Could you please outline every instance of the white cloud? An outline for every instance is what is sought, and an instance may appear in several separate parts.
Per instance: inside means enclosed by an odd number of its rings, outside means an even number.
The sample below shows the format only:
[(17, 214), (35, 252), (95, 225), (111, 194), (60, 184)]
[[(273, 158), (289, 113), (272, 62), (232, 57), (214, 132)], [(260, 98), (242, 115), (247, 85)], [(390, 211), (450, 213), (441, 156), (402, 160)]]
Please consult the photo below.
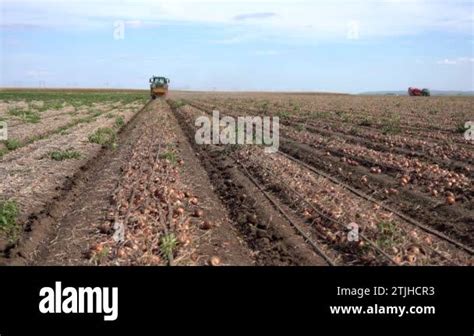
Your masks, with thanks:
[(474, 58), (464, 57), (457, 57), (459, 58), (451, 59), (445, 58), (445, 59), (437, 61), (437, 64), (444, 65), (456, 65), (470, 63), (474, 63)]
[(145, 24), (140, 20), (128, 20), (124, 22), (126, 26), (133, 28), (139, 28), (143, 26)]
[(474, 21), (473, 6), (472, 2), (460, 1), (422, 0), (299, 0), (205, 0), (81, 0), (60, 1), (56, 0), (3, 0), (3, 26), (44, 26), (90, 28), (101, 26), (108, 27), (114, 20), (122, 20), (132, 22), (131, 27), (138, 28), (148, 25), (174, 22), (216, 24), (245, 28), (249, 31), (258, 30), (275, 35), (281, 34), (318, 40), (325, 39), (331, 40), (347, 38), (347, 23), (355, 21), (360, 23), (360, 39), (417, 34), (427, 32), (453, 32), (471, 34)]
[(457, 64), (457, 61), (456, 60), (444, 59), (439, 61), (438, 60), (437, 64), (446, 65), (453, 65)]
[(241, 43), (247, 41), (253, 40), (254, 38), (254, 36), (246, 34), (239, 34), (241, 35), (232, 36), (227, 38), (216, 40), (209, 41), (212, 43), (218, 44), (229, 45)]
[(240, 14), (234, 17), (234, 20), (239, 21), (256, 19), (254, 20), (260, 20), (270, 18), (276, 16), (276, 14), (275, 13), (267, 12), (265, 13), (254, 13), (244, 14)]

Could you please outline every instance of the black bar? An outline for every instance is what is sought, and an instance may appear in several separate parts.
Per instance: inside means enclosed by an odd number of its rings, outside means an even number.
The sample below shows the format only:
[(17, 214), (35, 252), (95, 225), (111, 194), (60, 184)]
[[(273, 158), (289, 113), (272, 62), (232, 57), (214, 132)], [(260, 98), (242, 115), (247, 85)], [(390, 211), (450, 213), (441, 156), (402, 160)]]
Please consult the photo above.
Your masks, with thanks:
[[(264, 330), (279, 329), (283, 326), (293, 328), (292, 335), (308, 326), (312, 334), (322, 334), (323, 325), (333, 331), (382, 334), (386, 331), (412, 331), (419, 326), (423, 332), (449, 331), (453, 335), (472, 335), (473, 328), (472, 320), (473, 312), (472, 267), (397, 268), (393, 267), (357, 268), (342, 267), (338, 268), (208, 268), (70, 267), (2, 267), (0, 271), (0, 332), (1, 336), (22, 335), (31, 328), (38, 334), (57, 332), (64, 335), (76, 332), (83, 334), (107, 334), (125, 330), (142, 335), (148, 330), (154, 330), (153, 334), (159, 334), (162, 327), (177, 328), (176, 332), (189, 331), (194, 333), (220, 329), (224, 335), (239, 330), (247, 333), (261, 326)], [(39, 310), (39, 292), (42, 287), (54, 287), (56, 281), (61, 281), (63, 287), (118, 287), (118, 318), (114, 321), (104, 321), (103, 314), (42, 314)], [(376, 304), (380, 307), (393, 305), (408, 306), (435, 307), (435, 314), (408, 315), (402, 316), (376, 314), (336, 315), (330, 313), (329, 307), (340, 305), (358, 305), (367, 306)], [(392, 291), (392, 286), (433, 288), (431, 295), (402, 297), (389, 294), (382, 296), (372, 295), (374, 285), (384, 287)], [(353, 296), (337, 296), (337, 287), (357, 289), (369, 288), (371, 294), (360, 299)]]

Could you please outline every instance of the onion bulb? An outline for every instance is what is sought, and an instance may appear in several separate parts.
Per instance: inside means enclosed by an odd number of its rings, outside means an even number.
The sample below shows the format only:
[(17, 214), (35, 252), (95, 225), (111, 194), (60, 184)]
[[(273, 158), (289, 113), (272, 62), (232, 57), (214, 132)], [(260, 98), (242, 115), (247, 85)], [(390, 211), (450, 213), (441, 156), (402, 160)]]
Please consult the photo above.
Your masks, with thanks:
[(203, 210), (199, 209), (195, 209), (194, 214), (195, 217), (199, 217), (198, 218), (203, 216), (204, 214)]
[(451, 195), (447, 197), (446, 200), (447, 204), (452, 205), (456, 202), (455, 197)]
[(210, 265), (213, 266), (219, 266), (221, 263), (221, 261), (219, 257), (215, 256), (211, 257), (210, 261)]
[(203, 230), (210, 230), (212, 228), (212, 224), (208, 221), (203, 221), (203, 222), (200, 227)]

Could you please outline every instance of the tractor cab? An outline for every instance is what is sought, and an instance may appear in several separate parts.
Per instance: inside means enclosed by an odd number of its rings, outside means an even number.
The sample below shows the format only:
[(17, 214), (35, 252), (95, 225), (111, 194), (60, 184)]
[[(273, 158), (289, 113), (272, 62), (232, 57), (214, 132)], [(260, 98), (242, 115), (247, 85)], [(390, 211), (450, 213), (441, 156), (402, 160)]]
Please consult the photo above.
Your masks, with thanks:
[(164, 96), (167, 94), (168, 90), (168, 85), (170, 81), (167, 77), (152, 76), (149, 81), (150, 83), (150, 90), (151, 98), (154, 99), (159, 96)]
[(150, 79), (149, 81), (152, 87), (156, 87), (163, 86), (169, 83), (171, 81), (167, 78), (163, 77), (157, 77), (155, 76), (151, 78)]

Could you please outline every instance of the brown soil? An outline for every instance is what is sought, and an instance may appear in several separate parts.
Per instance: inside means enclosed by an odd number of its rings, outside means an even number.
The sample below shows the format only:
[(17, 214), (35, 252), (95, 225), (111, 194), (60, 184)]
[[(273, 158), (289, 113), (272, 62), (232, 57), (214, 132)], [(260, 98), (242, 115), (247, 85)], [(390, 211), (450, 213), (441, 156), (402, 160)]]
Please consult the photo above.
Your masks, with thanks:
[[(53, 132), (67, 120), (64, 113), (45, 115), (49, 128), (31, 125), (21, 136), (25, 139), (46, 130), (47, 137), (4, 155), (0, 167), (0, 191), (5, 198), (16, 200), (22, 210), (18, 219), (22, 230), (15, 242), (0, 241), (1, 263), (12, 265), (248, 265), (471, 265), (474, 232), (472, 228), (472, 164), (466, 151), (453, 155), (448, 148), (470, 148), (471, 144), (452, 141), (444, 134), (453, 133), (451, 123), (447, 129), (425, 128), (440, 133), (418, 147), (415, 135), (409, 136), (423, 125), (419, 122), (401, 126), (401, 132), (408, 137), (408, 146), (377, 133), (373, 138), (364, 138), (364, 133), (338, 132), (332, 125), (338, 123), (339, 112), (332, 115), (323, 129), (311, 124), (302, 129), (298, 118), (285, 120), (280, 135), (280, 153), (266, 157), (259, 148), (216, 145), (196, 145), (194, 138), (196, 117), (207, 114), (215, 107), (225, 114), (262, 113), (258, 94), (218, 94), (172, 93), (171, 97), (186, 98), (185, 104), (160, 99), (150, 102), (142, 110), (111, 104), (102, 109), (122, 110), (126, 124), (118, 133), (117, 148), (103, 148), (87, 141), (87, 136), (99, 127), (111, 126), (115, 120), (102, 115), (91, 122), (72, 126), (66, 135)], [(273, 96), (261, 95), (277, 113), (295, 107), (293, 102), (308, 102), (303, 108), (309, 113), (318, 101), (325, 104), (320, 112), (325, 113), (338, 106), (346, 108), (359, 99), (344, 96), (290, 95)], [(48, 152), (67, 147), (83, 153), (80, 159), (55, 162), (47, 158)], [(364, 238), (362, 242), (348, 242), (346, 224), (358, 222)], [(400, 185), (401, 176), (418, 164), (424, 170), (408, 184)], [(465, 109), (466, 100), (453, 100), (450, 105), (443, 100), (435, 100), (443, 106), (451, 106), (447, 114), (435, 116), (441, 121), (453, 113), (455, 105)], [(402, 99), (395, 109), (415, 108), (414, 100)], [(450, 205), (443, 199), (448, 192), (455, 192), (457, 201)], [(431, 195), (432, 183), (442, 190), (443, 195)], [(413, 220), (437, 231), (429, 233), (414, 224)], [(351, 107), (355, 120), (362, 119), (366, 112), (362, 108), (359, 115)], [(447, 154), (442, 157), (432, 157), (431, 149)], [(407, 118), (415, 121), (416, 111), (408, 110)], [(391, 99), (373, 99), (379, 103), (397, 103)], [(390, 111), (384, 111), (381, 118), (390, 118)], [(425, 109), (435, 108), (424, 100)], [(374, 166), (381, 168), (381, 172), (373, 173)], [(407, 167), (400, 166), (399, 161), (406, 161)]]
[[(163, 101), (155, 101), (131, 121), (121, 133), (117, 151), (103, 150), (97, 158), (82, 169), (63, 190), (63, 196), (42, 214), (33, 220), (33, 228), (28, 238), (30, 242), (21, 244), (17, 248), (10, 251), (10, 262), (43, 265), (72, 265), (97, 263), (97, 260), (87, 256), (88, 249), (103, 236), (99, 229), (103, 223), (110, 223), (109, 215), (114, 203), (112, 197), (118, 188), (124, 169), (133, 153), (137, 151), (137, 143), (146, 129), (153, 129), (157, 139), (161, 136), (156, 131), (157, 124), (150, 121), (153, 116), (167, 114), (173, 118), (171, 111)], [(186, 189), (198, 198), (200, 206), (205, 212), (204, 219), (212, 223), (212, 230), (198, 230), (192, 243), (196, 251), (188, 263), (208, 264), (211, 257), (218, 256), (223, 265), (254, 265), (253, 257), (248, 249), (236, 233), (219, 199), (214, 193), (205, 172), (183, 136), (178, 144), (180, 159), (186, 163), (180, 170), (181, 180)], [(179, 137), (180, 130), (175, 122), (174, 129)]]
[[(32, 225), (32, 220), (53, 202), (61, 198), (61, 190), (75, 179), (74, 175), (82, 167), (87, 166), (88, 162), (100, 154), (101, 146), (88, 142), (88, 136), (101, 127), (113, 127), (114, 119), (102, 117), (89, 123), (77, 125), (69, 130), (69, 134), (56, 134), (48, 138), (34, 142), (24, 147), (8, 153), (1, 158), (0, 173), (1, 184), (0, 191), (2, 198), (15, 200), (21, 210), (18, 220), (23, 231), (30, 232)], [(59, 150), (74, 150), (81, 155), (78, 159), (59, 161), (51, 160), (49, 156), (50, 152)], [(12, 246), (6, 242), (5, 237), (0, 237), (0, 251), (9, 250)], [(137, 109), (123, 112), (126, 123), (136, 113)]]
[[(386, 188), (398, 188), (399, 183), (389, 176), (377, 175), (371, 175), (367, 169), (363, 167), (352, 167), (348, 175), (347, 171), (340, 171), (336, 168), (344, 166), (339, 161), (305, 145), (288, 141), (282, 143), (281, 147), (282, 151), (286, 152), (318, 168), (329, 172), (340, 179), (349, 183), (378, 199), (392, 205), (418, 220), (441, 231), (445, 231), (454, 237), (472, 245), (474, 236), (472, 225), (469, 224), (473, 222), (472, 214), (469, 211), (459, 207), (450, 207), (442, 202), (436, 203), (430, 199), (414, 191), (408, 190), (400, 190), (396, 193), (388, 194), (385, 192)], [(369, 180), (366, 184), (362, 180), (363, 175)]]
[[(194, 145), (194, 148), (198, 154), (202, 164), (208, 173), (209, 177), (227, 208), (235, 226), (254, 254), (258, 265), (326, 265), (326, 262), (311, 249), (301, 236), (297, 235), (294, 230), (275, 208), (245, 175), (239, 169), (235, 161), (231, 159), (226, 151), (219, 147)], [(191, 125), (193, 120), (187, 120), (179, 111), (175, 111), (180, 123), (185, 129), (189, 139), (194, 139), (194, 129)]]

